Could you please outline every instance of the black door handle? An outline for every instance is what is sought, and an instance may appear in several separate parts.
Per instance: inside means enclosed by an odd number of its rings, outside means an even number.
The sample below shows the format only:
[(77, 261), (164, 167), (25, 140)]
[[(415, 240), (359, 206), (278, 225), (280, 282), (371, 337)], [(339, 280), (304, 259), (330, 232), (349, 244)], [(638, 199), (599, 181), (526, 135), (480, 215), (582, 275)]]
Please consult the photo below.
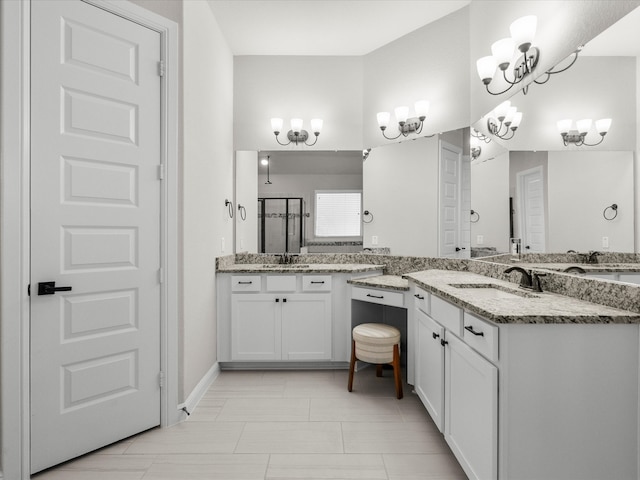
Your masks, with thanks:
[(38, 295), (52, 295), (59, 291), (69, 291), (73, 290), (71, 286), (59, 287), (55, 287), (55, 282), (38, 282)]
[(474, 330), (473, 326), (465, 326), (464, 329), (468, 331), (474, 335), (479, 336), (484, 336), (484, 333), (480, 331), (480, 332)]
[(459, 248), (461, 247), (456, 247), (455, 250), (457, 252), (463, 250), (467, 249), (465, 247)]

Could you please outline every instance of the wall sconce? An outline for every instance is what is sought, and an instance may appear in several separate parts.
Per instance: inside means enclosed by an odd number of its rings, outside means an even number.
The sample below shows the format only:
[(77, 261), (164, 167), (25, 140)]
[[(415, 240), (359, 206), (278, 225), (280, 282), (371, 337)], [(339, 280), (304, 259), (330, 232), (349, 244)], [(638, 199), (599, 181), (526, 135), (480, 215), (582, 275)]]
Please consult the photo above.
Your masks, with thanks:
[(516, 107), (511, 105), (511, 101), (504, 101), (489, 114), (490, 115), (487, 120), (487, 130), (493, 135), (504, 140), (508, 140), (514, 137), (515, 133), (521, 122), (522, 118), (522, 112), (518, 112)]
[(394, 137), (389, 137), (384, 133), (389, 124), (390, 116), (390, 112), (377, 112), (377, 118), (378, 124), (384, 137), (390, 140), (394, 140), (400, 137), (400, 135), (407, 136), (411, 133), (420, 134), (429, 109), (429, 102), (422, 100), (415, 103), (415, 112), (417, 117), (408, 118), (409, 112), (408, 107), (404, 106), (397, 107), (394, 111), (398, 125), (399, 134)]
[(367, 148), (369, 149), (363, 149), (363, 161), (365, 161), (368, 157), (370, 153), (371, 149), (371, 148)]
[(470, 136), (473, 138), (477, 139), (479, 144), (479, 141), (483, 141), (485, 143), (490, 143), (492, 138), (488, 136), (483, 133), (478, 131), (474, 128), (470, 128)]
[[(492, 55), (483, 57), (477, 60), (477, 68), (478, 74), (486, 88), (487, 92), (493, 95), (499, 95), (509, 90), (515, 85), (523, 81), (526, 76), (531, 73), (537, 64), (540, 50), (532, 46), (537, 26), (537, 16), (531, 15), (516, 19), (510, 26), (511, 37), (505, 38), (494, 42), (491, 47)], [(497, 68), (502, 71), (504, 79), (510, 86), (501, 92), (493, 92), (489, 89), (489, 85), (492, 81)], [(516, 47), (522, 53), (513, 63), (512, 60)], [(508, 79), (506, 71), (511, 64), (513, 80)]]
[(596, 146), (603, 142), (604, 137), (608, 132), (610, 128), (612, 120), (610, 118), (606, 118), (595, 121), (595, 128), (597, 132), (601, 137), (599, 141), (593, 144), (585, 142), (585, 138), (591, 129), (592, 123), (591, 119), (578, 120), (576, 123), (576, 129), (572, 129), (573, 121), (572, 119), (564, 119), (557, 122), (557, 126), (563, 140), (564, 145), (567, 146), (571, 143), (577, 146)]
[(267, 185), (271, 185), (272, 183), (270, 180), (270, 174), (269, 170), (270, 160), (270, 156), (267, 156), (267, 158), (263, 158), (261, 161), (261, 163), (262, 165), (267, 167), (267, 181), (264, 183)]
[(309, 133), (303, 129), (303, 120), (299, 118), (291, 118), (291, 130), (289, 130), (287, 134), (288, 142), (283, 144), (278, 138), (283, 126), (283, 118), (272, 118), (271, 122), (272, 129), (278, 143), (279, 144), (285, 146), (294, 143), (297, 145), (303, 143), (308, 146), (313, 146), (316, 142), (323, 126), (323, 119), (311, 119), (311, 130), (315, 136), (314, 143), (306, 143), (309, 137)]

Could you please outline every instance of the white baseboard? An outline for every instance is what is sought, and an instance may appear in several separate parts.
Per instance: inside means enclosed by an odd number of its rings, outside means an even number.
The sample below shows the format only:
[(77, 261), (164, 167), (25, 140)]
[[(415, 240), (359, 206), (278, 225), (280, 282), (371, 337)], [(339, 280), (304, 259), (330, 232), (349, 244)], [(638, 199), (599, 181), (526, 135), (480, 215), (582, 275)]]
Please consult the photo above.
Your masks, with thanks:
[(177, 405), (178, 410), (186, 410), (184, 420), (186, 417), (186, 411), (190, 414), (194, 412), (198, 404), (208, 389), (218, 376), (220, 373), (220, 366), (217, 361), (202, 378), (183, 403)]

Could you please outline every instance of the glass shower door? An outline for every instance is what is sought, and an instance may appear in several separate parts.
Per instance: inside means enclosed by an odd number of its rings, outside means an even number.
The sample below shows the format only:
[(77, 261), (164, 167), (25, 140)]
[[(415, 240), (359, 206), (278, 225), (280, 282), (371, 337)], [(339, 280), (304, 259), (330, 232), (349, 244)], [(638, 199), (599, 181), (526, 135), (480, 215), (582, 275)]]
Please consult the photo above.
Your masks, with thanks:
[(259, 198), (259, 237), (258, 241), (259, 251), (263, 253), (299, 253), (302, 245), (304, 212), (303, 211), (303, 198)]

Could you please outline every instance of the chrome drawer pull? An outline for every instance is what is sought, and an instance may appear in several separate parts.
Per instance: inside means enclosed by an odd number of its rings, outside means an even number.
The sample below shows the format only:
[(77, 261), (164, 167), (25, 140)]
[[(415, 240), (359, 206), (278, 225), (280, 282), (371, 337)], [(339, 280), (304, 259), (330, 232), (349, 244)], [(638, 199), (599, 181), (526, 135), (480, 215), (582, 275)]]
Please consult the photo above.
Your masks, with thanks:
[(379, 296), (368, 294), (367, 293), (367, 297), (375, 298), (379, 299), (383, 299), (385, 297), (383, 296)]
[(468, 331), (474, 335), (479, 336), (484, 336), (484, 333), (482, 332), (476, 332), (473, 328), (473, 326), (465, 326), (464, 329)]

